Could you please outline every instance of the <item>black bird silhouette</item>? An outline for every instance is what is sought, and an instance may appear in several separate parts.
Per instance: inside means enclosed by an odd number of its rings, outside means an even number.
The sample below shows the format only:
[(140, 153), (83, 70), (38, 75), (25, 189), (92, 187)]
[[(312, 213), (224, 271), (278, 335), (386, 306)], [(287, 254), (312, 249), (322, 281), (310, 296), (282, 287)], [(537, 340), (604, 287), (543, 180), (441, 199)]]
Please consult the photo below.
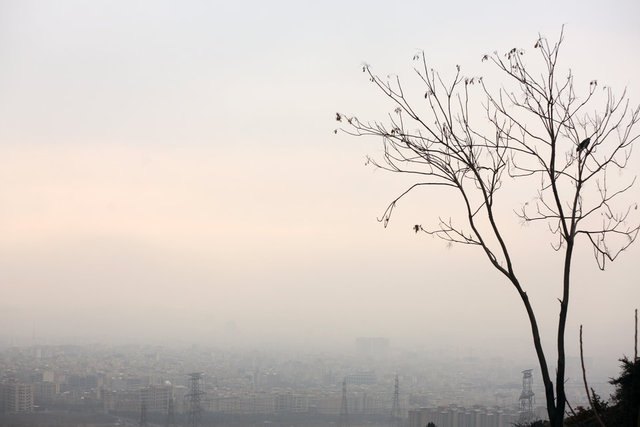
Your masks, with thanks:
[(588, 146), (590, 142), (590, 138), (588, 137), (579, 144), (577, 148), (577, 152), (581, 152), (583, 150)]

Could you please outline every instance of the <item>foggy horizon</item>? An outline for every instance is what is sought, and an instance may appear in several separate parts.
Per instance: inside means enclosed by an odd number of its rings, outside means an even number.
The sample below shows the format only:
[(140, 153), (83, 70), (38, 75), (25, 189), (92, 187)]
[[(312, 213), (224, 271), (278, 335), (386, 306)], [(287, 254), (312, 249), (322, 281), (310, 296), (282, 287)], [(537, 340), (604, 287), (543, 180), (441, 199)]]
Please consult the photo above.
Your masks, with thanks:
[[(6, 1), (0, 3), (0, 228), (0, 347), (63, 344), (203, 345), (219, 348), (287, 348), (350, 353), (357, 337), (386, 337), (393, 352), (420, 352), (424, 355), (501, 357), (539, 369), (523, 304), (512, 286), (493, 269), (479, 248), (456, 246), (412, 231), (414, 224), (435, 224), (438, 218), (460, 215), (458, 198), (446, 192), (418, 191), (400, 202), (387, 229), (378, 221), (388, 204), (413, 180), (366, 166), (366, 156), (381, 157), (380, 140), (334, 133), (336, 111), (380, 121), (394, 109), (361, 73), (364, 62), (381, 75), (397, 74), (411, 87), (415, 84), (411, 57), (422, 49), (434, 68), (448, 74), (459, 64), (467, 75), (486, 75), (497, 88), (503, 81), (479, 59), (487, 52), (506, 52), (516, 45), (532, 52), (539, 33), (554, 41), (565, 24), (560, 74), (571, 68), (581, 91), (595, 78), (619, 95), (626, 88), (632, 106), (640, 103), (638, 44), (640, 4), (622, 0), (603, 10), (601, 3), (519, 5), (505, 2), (448, 4), (363, 2), (308, 4), (285, 1), (271, 3), (165, 2)], [(639, 272), (640, 248), (637, 242), (601, 273), (587, 244), (576, 247), (566, 339), (568, 357), (579, 357), (578, 327), (584, 325), (585, 355), (616, 375), (620, 356), (633, 354), (634, 312), (640, 301)], [(510, 183), (500, 195), (501, 223), (539, 322), (551, 372), (555, 365), (555, 338), (561, 290), (562, 257), (552, 249), (553, 238), (545, 224), (522, 225), (512, 211), (536, 196), (528, 187)], [(637, 149), (624, 173), (610, 180), (636, 177), (640, 161)], [(636, 184), (626, 197), (639, 202), (640, 187)]]

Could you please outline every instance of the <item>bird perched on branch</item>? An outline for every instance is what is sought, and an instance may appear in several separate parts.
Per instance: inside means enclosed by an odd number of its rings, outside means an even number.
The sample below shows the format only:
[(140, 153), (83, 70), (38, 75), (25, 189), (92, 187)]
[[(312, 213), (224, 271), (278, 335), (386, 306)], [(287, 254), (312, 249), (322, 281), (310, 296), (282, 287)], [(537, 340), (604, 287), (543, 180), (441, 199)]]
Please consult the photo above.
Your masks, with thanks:
[(578, 145), (577, 150), (578, 153), (585, 149), (590, 143), (590, 139), (589, 137), (584, 140)]

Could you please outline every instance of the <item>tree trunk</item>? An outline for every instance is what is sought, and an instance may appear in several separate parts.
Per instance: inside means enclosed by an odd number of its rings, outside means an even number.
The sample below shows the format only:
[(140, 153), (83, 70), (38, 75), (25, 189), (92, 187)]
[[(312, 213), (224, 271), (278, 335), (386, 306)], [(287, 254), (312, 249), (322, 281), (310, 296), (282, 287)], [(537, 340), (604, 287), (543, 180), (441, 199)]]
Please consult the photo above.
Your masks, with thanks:
[[(528, 298), (527, 294), (523, 291), (515, 277), (510, 278), (518, 291), (527, 311), (536, 353), (540, 367), (545, 391), (546, 405), (549, 418), (552, 427), (556, 426), (554, 423), (555, 418), (556, 408), (554, 397), (553, 383), (550, 377), (543, 349), (542, 350), (541, 340), (536, 318)], [(556, 425), (562, 427), (562, 419), (561, 423)]]
[[(555, 411), (554, 424), (559, 427), (563, 426), (566, 398), (564, 384), (566, 360), (565, 349), (565, 333), (569, 302), (570, 290), (570, 281), (571, 265), (574, 242), (572, 237), (567, 238), (567, 248), (565, 253), (565, 257), (563, 277), (563, 296), (561, 302), (561, 307), (559, 316), (557, 342), (558, 359), (557, 360), (556, 387), (556, 406)], [(571, 233), (574, 233), (572, 228)]]

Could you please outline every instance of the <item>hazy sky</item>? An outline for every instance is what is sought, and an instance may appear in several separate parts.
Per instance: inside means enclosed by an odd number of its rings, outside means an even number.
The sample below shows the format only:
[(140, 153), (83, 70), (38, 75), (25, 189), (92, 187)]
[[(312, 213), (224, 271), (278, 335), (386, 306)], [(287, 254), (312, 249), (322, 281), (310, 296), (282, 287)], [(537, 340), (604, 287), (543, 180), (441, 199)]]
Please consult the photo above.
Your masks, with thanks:
[[(394, 345), (496, 353), (509, 352), (533, 359), (529, 328), (518, 296), (474, 248), (448, 248), (443, 242), (411, 233), (411, 225), (448, 214), (454, 202), (419, 192), (400, 205), (388, 229), (375, 220), (408, 180), (365, 167), (365, 156), (380, 153), (379, 141), (333, 134), (336, 110), (376, 120), (391, 109), (359, 70), (364, 60), (382, 74), (394, 73), (411, 80), (411, 57), (420, 48), (435, 67), (445, 70), (460, 64), (471, 74), (484, 74), (490, 65), (479, 62), (483, 53), (519, 46), (532, 50), (539, 31), (553, 39), (567, 24), (562, 69), (571, 67), (580, 82), (598, 79), (620, 90), (627, 85), (632, 103), (640, 103), (638, 1), (494, 2), (454, 2), (146, 1), (0, 1), (0, 335), (3, 341), (88, 338), (198, 341), (214, 344), (231, 339), (224, 331), (226, 322), (235, 321), (237, 339), (299, 343), (351, 343), (355, 336), (389, 336)], [(567, 334), (571, 354), (575, 354), (579, 323), (584, 323), (588, 351), (612, 359), (633, 352), (633, 309), (640, 305), (638, 244), (605, 272), (599, 273), (587, 248), (576, 253), (574, 283)], [(523, 227), (511, 215), (505, 226), (523, 277), (551, 347), (558, 308), (560, 262), (543, 227)], [(525, 199), (505, 200), (506, 212)], [(637, 174), (638, 159), (626, 176)]]

